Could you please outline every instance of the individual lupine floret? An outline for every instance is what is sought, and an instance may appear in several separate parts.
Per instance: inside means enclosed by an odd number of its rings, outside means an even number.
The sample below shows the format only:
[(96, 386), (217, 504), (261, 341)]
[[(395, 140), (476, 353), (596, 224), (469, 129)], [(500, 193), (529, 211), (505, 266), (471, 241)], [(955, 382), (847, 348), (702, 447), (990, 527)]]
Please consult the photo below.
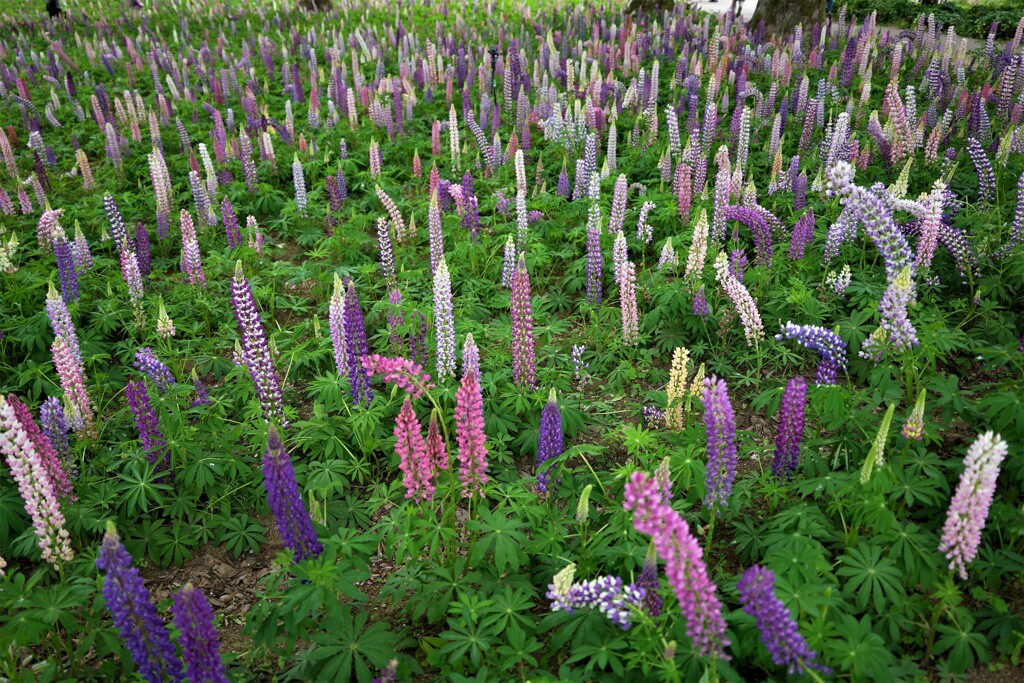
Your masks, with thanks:
[(456, 375), (454, 315), (453, 300), (450, 275), (445, 259), (443, 255), (433, 278), (434, 322), (436, 341), (436, 367), (439, 381)]
[(286, 452), (276, 428), (271, 424), (268, 433), (268, 445), (263, 460), (264, 487), (267, 492), (269, 506), (274, 516), (284, 544), (291, 551), (296, 562), (317, 557), (323, 551), (297, 483), (291, 459)]
[(421, 426), (412, 407), (410, 396), (407, 395), (397, 417), (394, 433), (396, 439), (395, 450), (400, 460), (399, 468), (403, 473), (403, 484), (406, 490), (405, 497), (415, 499), (415, 502), (429, 502), (433, 500), (434, 486), (432, 480), (432, 463), (423, 438)]
[(705, 412), (706, 440), (707, 457), (705, 506), (714, 514), (720, 515), (722, 508), (727, 506), (735, 476), (736, 462), (735, 427), (733, 412), (729, 398), (725, 381), (713, 376), (704, 382), (702, 401)]
[(970, 447), (964, 461), (964, 469), (949, 507), (941, 541), (938, 549), (949, 561), (949, 570), (956, 570), (963, 581), (967, 579), (967, 566), (977, 555), (1000, 469), (1001, 464), (1008, 452), (1007, 442), (998, 435), (990, 431), (979, 436)]
[(718, 282), (736, 308), (743, 326), (746, 340), (749, 347), (763, 338), (763, 324), (755, 301), (746, 288), (729, 270), (727, 254), (723, 251), (719, 253), (714, 265)]
[(828, 672), (826, 668), (816, 662), (817, 656), (799, 632), (797, 624), (784, 604), (774, 593), (774, 572), (754, 564), (747, 570), (737, 585), (743, 610), (755, 619), (763, 641), (776, 665), (786, 666), (790, 674), (802, 674), (805, 668)]
[(102, 593), (105, 602), (138, 670), (140, 677), (149, 683), (163, 683), (167, 680), (181, 681), (183, 677), (181, 663), (177, 656), (167, 628), (152, 602), (138, 570), (132, 566), (132, 558), (121, 543), (113, 522), (108, 522), (106, 531), (96, 562), (97, 567), (105, 572)]
[(729, 659), (724, 649), (729, 646), (721, 604), (716, 594), (716, 588), (709, 578), (701, 547), (684, 519), (664, 500), (661, 484), (644, 472), (635, 472), (625, 486), (624, 509), (634, 512), (634, 529), (651, 536), (658, 554), (665, 563), (665, 575), (677, 598), (686, 623), (686, 631), (698, 655)]
[(526, 266), (525, 255), (520, 254), (511, 285), (513, 381), (516, 385), (530, 389), (534, 388), (536, 375), (532, 309), (529, 274)]
[(536, 465), (538, 472), (538, 491), (543, 494), (548, 491), (550, 484), (550, 469), (540, 472), (541, 466), (549, 460), (559, 457), (563, 453), (564, 449), (561, 413), (557, 401), (556, 390), (551, 388), (547, 402), (542, 410), (539, 427), (538, 446)]
[(845, 372), (847, 368), (846, 344), (837, 333), (820, 326), (812, 325), (798, 325), (788, 321), (776, 336), (776, 340), (792, 339), (807, 348), (818, 352), (821, 358), (818, 368), (816, 380), (817, 384), (835, 384), (837, 372)]
[(224, 665), (219, 654), (219, 645), (218, 632), (214, 625), (213, 612), (202, 591), (188, 582), (174, 597), (172, 608), (174, 626), (181, 634), (179, 638), (185, 670), (185, 678), (192, 683), (228, 683)]
[(249, 283), (245, 277), (240, 259), (236, 264), (234, 276), (231, 283), (232, 301), (241, 338), (242, 358), (252, 377), (261, 406), (264, 419), (268, 421), (275, 421), (283, 427), (288, 425), (284, 410), (281, 386), (256, 302)]
[(776, 477), (788, 477), (795, 473), (799, 465), (800, 449), (803, 435), (806, 400), (806, 383), (803, 377), (797, 376), (791, 379), (784, 390), (780, 405), (780, 418), (772, 469)]
[(487, 465), (487, 451), (485, 440), (482, 391), (476, 373), (466, 373), (463, 377), (459, 388), (456, 393), (455, 428), (460, 466), (459, 478), (461, 483), (462, 497), (471, 498), (477, 495), (485, 497), (484, 487), (488, 480), (486, 473)]

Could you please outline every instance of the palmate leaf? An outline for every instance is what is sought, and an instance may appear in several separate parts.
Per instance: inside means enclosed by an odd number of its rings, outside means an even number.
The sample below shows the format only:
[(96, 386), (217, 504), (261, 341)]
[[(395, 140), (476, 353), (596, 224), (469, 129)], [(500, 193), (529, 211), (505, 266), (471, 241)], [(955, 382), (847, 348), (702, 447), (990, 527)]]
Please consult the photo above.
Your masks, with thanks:
[(907, 596), (903, 584), (904, 578), (893, 561), (887, 558), (883, 558), (881, 548), (872, 542), (851, 549), (839, 559), (845, 565), (836, 571), (837, 575), (847, 579), (843, 586), (844, 595), (854, 597), (856, 606), (861, 610), (865, 609), (870, 602), (876, 613), (881, 614), (887, 605), (896, 603)]
[(353, 614), (351, 605), (331, 603), (326, 606), (324, 618), (321, 623), (322, 630), (312, 637), (318, 646), (312, 653), (312, 661), (323, 664), (316, 676), (316, 681), (368, 681), (394, 657), (402, 639), (401, 635), (390, 631), (387, 622), (377, 621), (367, 627), (368, 613), (360, 612)]
[(987, 661), (989, 657), (989, 641), (983, 634), (973, 630), (972, 620), (967, 619), (963, 626), (939, 624), (936, 629), (939, 635), (934, 648), (935, 655), (946, 653), (946, 663), (949, 669), (957, 673), (962, 673), (972, 666), (976, 660)]
[(891, 681), (891, 668), (896, 664), (895, 659), (885, 644), (883, 638), (874, 632), (869, 617), (865, 616), (860, 620), (845, 614), (838, 614), (840, 638), (833, 638), (825, 641), (825, 649), (830, 655), (829, 660), (837, 662), (841, 671), (852, 672), (852, 680), (861, 681), (869, 680), (882, 681)]
[(523, 524), (516, 516), (508, 514), (507, 508), (501, 505), (495, 511), (480, 508), (480, 519), (471, 521), (469, 525), (473, 529), (482, 533), (474, 548), (470, 561), (475, 567), (492, 550), (494, 565), (499, 572), (505, 572), (510, 566), (513, 571), (518, 571), (522, 563), (526, 561), (526, 554), (524, 548), (529, 542), (527, 535), (521, 531)]

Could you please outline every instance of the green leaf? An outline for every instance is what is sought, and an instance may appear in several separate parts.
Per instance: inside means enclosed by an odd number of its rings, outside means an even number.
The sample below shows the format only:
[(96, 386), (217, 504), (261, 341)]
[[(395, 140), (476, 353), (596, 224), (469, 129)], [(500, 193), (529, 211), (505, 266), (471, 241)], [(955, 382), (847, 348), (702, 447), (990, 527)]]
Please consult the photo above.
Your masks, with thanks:
[(854, 548), (840, 558), (844, 566), (837, 570), (837, 575), (848, 579), (843, 585), (843, 595), (854, 596), (857, 608), (863, 610), (870, 602), (876, 613), (881, 614), (887, 605), (895, 604), (907, 596), (903, 584), (903, 577), (893, 561), (887, 558), (883, 558), (881, 548), (875, 543), (867, 543)]

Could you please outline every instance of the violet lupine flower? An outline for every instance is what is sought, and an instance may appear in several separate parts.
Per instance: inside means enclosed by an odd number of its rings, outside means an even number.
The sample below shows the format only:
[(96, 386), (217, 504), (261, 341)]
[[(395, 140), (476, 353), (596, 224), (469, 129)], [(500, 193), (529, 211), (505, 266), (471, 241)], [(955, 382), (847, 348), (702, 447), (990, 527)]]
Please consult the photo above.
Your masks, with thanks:
[(797, 325), (790, 321), (783, 326), (781, 332), (775, 336), (776, 340), (791, 339), (807, 348), (818, 352), (821, 358), (815, 382), (819, 384), (835, 384), (837, 373), (846, 371), (847, 367), (846, 344), (837, 333), (820, 326), (812, 325)]
[(62, 464), (54, 445), (46, 434), (39, 429), (28, 407), (14, 395), (12, 394), (7, 397), (14, 410), (15, 418), (18, 422), (35, 448), (55, 494), (59, 498), (66, 498), (72, 495), (72, 486)]
[(79, 300), (80, 296), (76, 269), (70, 245), (62, 231), (54, 241), (54, 248), (63, 298), (68, 303)]
[(568, 201), (571, 200), (571, 191), (568, 174), (565, 163), (563, 161), (563, 166), (558, 177), (557, 191), (557, 195)]
[(791, 476), (798, 469), (800, 450), (803, 435), (807, 388), (804, 378), (797, 375), (789, 381), (783, 393), (780, 408), (780, 419), (772, 468), (774, 475), (781, 478)]
[(348, 367), (348, 378), (350, 382), (350, 392), (354, 405), (364, 404), (368, 406), (373, 401), (373, 393), (369, 378), (361, 363), (361, 357), (368, 354), (368, 347), (363, 316), (359, 300), (355, 290), (354, 283), (350, 280), (348, 284), (344, 308), (343, 328)]
[(993, 258), (1000, 259), (1004, 257), (1020, 243), (1024, 232), (1024, 173), (1022, 173), (1017, 184), (1017, 201), (1012, 225), (1009, 238), (1006, 243), (993, 253)]
[(135, 252), (127, 248), (119, 254), (122, 273), (123, 278), (127, 286), (130, 300), (137, 316), (137, 320), (141, 321), (142, 317), (143, 284), (141, 272)]
[(198, 219), (205, 225), (211, 226), (216, 224), (216, 216), (212, 211), (203, 183), (198, 172), (194, 170), (189, 172), (188, 177), (193, 197), (193, 204)]
[(434, 323), (436, 339), (436, 363), (438, 379), (442, 380), (448, 377), (454, 377), (456, 373), (454, 314), (450, 274), (443, 254), (433, 279), (434, 315)]
[(168, 679), (175, 681), (183, 680), (182, 669), (168, 630), (152, 602), (138, 570), (132, 566), (132, 558), (121, 543), (113, 522), (108, 522), (106, 532), (96, 562), (97, 567), (105, 573), (102, 594), (105, 602), (138, 670), (139, 676), (149, 683), (163, 683)]
[(622, 231), (625, 217), (627, 198), (628, 182), (625, 174), (619, 174), (615, 182), (613, 193), (611, 209), (609, 217), (608, 232), (613, 236)]
[(692, 310), (694, 314), (705, 320), (709, 314), (709, 312), (704, 285), (701, 285), (694, 297), (692, 306)]
[(990, 431), (978, 437), (970, 447), (964, 461), (964, 469), (949, 507), (939, 550), (949, 561), (949, 570), (956, 570), (963, 581), (967, 579), (967, 566), (977, 555), (982, 533), (993, 497), (1001, 463), (1008, 453), (1008, 443), (999, 435)]
[(657, 555), (657, 550), (653, 542), (649, 544), (641, 572), (634, 585), (643, 591), (642, 610), (652, 618), (660, 617), (664, 601), (660, 595), (661, 586), (658, 574)]
[(983, 202), (990, 203), (994, 201), (995, 195), (995, 175), (990, 161), (977, 139), (970, 137), (967, 141), (967, 150), (978, 176), (980, 198)]
[(456, 393), (456, 406), (454, 418), (460, 468), (459, 474), (463, 498), (471, 498), (478, 494), (485, 498), (484, 486), (488, 480), (486, 473), (487, 465), (486, 457), (488, 452), (485, 444), (484, 419), (482, 393), (477, 374), (471, 372), (463, 376), (460, 386)]
[(433, 501), (434, 485), (432, 481), (432, 463), (423, 438), (421, 426), (412, 407), (410, 396), (407, 395), (397, 417), (394, 433), (396, 439), (395, 450), (400, 459), (399, 469), (403, 472), (403, 484), (406, 490), (405, 497), (414, 499), (417, 503)]
[(295, 153), (292, 167), (296, 204), (299, 215), (305, 215), (307, 203), (307, 198), (304, 174), (302, 165), (298, 158), (297, 153)]
[(242, 245), (242, 240), (234, 208), (229, 198), (225, 196), (222, 201), (221, 208), (221, 213), (228, 245), (231, 249)]
[(623, 276), (620, 285), (620, 303), (622, 319), (622, 333), (623, 343), (627, 345), (637, 345), (639, 340), (639, 317), (637, 305), (635, 266), (632, 262), (627, 261), (623, 269)]
[(745, 269), (747, 265), (747, 260), (744, 248), (734, 249), (730, 254), (730, 264), (729, 266), (730, 272), (741, 284), (745, 274)]
[(219, 654), (219, 641), (212, 610), (202, 591), (188, 582), (174, 598), (172, 609), (174, 626), (181, 632), (179, 642), (181, 646), (186, 678), (192, 683), (229, 683), (225, 668)]
[(182, 209), (180, 215), (180, 226), (183, 244), (181, 256), (181, 271), (187, 275), (190, 284), (198, 283), (205, 288), (205, 277), (202, 266), (200, 252), (193, 219), (186, 209)]
[(511, 290), (513, 381), (516, 385), (530, 389), (534, 389), (536, 376), (532, 310), (529, 275), (526, 266), (524, 254), (520, 254), (517, 267), (512, 279)]
[(914, 327), (908, 318), (907, 309), (914, 296), (910, 273), (910, 266), (906, 266), (894, 280), (889, 285), (884, 293), (879, 306), (881, 317), (881, 327), (887, 331), (889, 339), (897, 351), (908, 349), (919, 344)]
[(78, 361), (74, 356), (74, 351), (63, 336), (56, 336), (51, 348), (55, 369), (57, 373), (69, 407), (69, 423), (75, 431), (82, 430), (91, 434), (94, 422), (94, 417), (91, 401), (85, 386), (85, 378)]
[(462, 363), (462, 375), (472, 372), (476, 373), (479, 378), (480, 370), (480, 363), (479, 350), (471, 333), (467, 333), (463, 346)]
[(385, 381), (393, 383), (407, 391), (414, 399), (418, 399), (427, 391), (436, 386), (430, 381), (430, 375), (424, 372), (422, 366), (415, 362), (402, 357), (391, 358), (377, 354), (369, 354), (361, 358), (362, 366), (370, 377), (379, 374), (384, 375)]
[(137, 370), (145, 374), (157, 387), (161, 392), (165, 392), (171, 385), (175, 384), (175, 379), (170, 369), (157, 358), (150, 347), (142, 347), (136, 352), (134, 364)]
[(590, 205), (588, 211), (587, 236), (587, 277), (586, 298), (589, 305), (596, 307), (600, 306), (602, 298), (602, 257), (600, 241), (601, 229), (601, 212), (599, 204), (600, 191), (599, 186), (599, 176), (595, 174), (590, 178), (589, 187), (589, 194)]
[[(748, 227), (751, 231), (757, 255), (755, 260), (763, 265), (770, 267), (772, 255), (772, 246), (771, 227), (766, 214), (771, 215), (766, 211), (758, 211), (759, 207), (737, 206), (724, 206), (721, 210), (724, 220), (736, 220)], [(737, 278), (742, 281), (741, 277)]]
[(707, 463), (705, 504), (713, 514), (721, 515), (721, 509), (727, 506), (735, 476), (736, 460), (735, 427), (732, 407), (729, 398), (725, 381), (713, 376), (705, 380), (702, 402), (705, 413)]
[(71, 456), (71, 448), (69, 438), (70, 428), (59, 399), (55, 397), (49, 397), (42, 404), (40, 408), (40, 421), (43, 434), (48, 438), (60, 461), (65, 461)]
[(334, 288), (329, 307), (329, 327), (333, 350), (336, 369), (339, 377), (348, 373), (347, 351), (345, 345), (344, 327), (345, 293), (341, 279), (335, 273), (334, 278)]
[(275, 421), (283, 427), (287, 427), (288, 423), (284, 413), (281, 384), (274, 363), (256, 302), (249, 283), (242, 270), (242, 264), (240, 260), (236, 264), (234, 276), (231, 283), (232, 301), (241, 338), (242, 358), (253, 380), (261, 406), (264, 419), (268, 421)]
[(76, 220), (75, 229), (75, 238), (72, 244), (73, 255), (76, 268), (83, 270), (91, 269), (93, 266), (93, 261), (90, 248), (87, 240), (80, 226)]
[(753, 345), (763, 337), (763, 324), (755, 301), (746, 288), (729, 270), (725, 251), (719, 253), (715, 263), (716, 277), (726, 294), (733, 303), (740, 317), (748, 346)]
[(195, 397), (191, 405), (194, 408), (204, 405), (209, 405), (212, 403), (206, 386), (199, 378), (194, 376), (193, 379), (193, 386), (195, 393)]
[(562, 611), (573, 613), (580, 609), (591, 609), (596, 608), (612, 622), (624, 630), (631, 628), (631, 608), (641, 608), (644, 598), (644, 591), (635, 584), (624, 586), (621, 578), (613, 576), (603, 576), (590, 580), (577, 583), (572, 582), (576, 564), (571, 564), (554, 576), (545, 596), (551, 601), (550, 608), (553, 612)]
[(721, 604), (716, 594), (716, 588), (709, 578), (701, 547), (684, 519), (664, 500), (661, 486), (655, 479), (642, 472), (635, 472), (625, 486), (624, 509), (634, 512), (634, 528), (638, 531), (650, 535), (658, 554), (665, 563), (665, 575), (677, 598), (686, 623), (686, 632), (699, 656), (711, 656), (725, 660), (730, 659), (724, 650), (729, 646)]
[(277, 429), (271, 424), (268, 431), (268, 445), (263, 460), (264, 487), (267, 492), (269, 506), (274, 516), (285, 546), (293, 552), (294, 561), (299, 562), (305, 559), (317, 557), (323, 551), (297, 483), (291, 459), (286, 452)]
[(154, 465), (156, 471), (162, 471), (168, 469), (170, 464), (170, 454), (167, 448), (166, 440), (159, 428), (159, 422), (155, 410), (149, 400), (145, 384), (140, 381), (129, 381), (125, 389), (125, 394), (129, 408), (135, 420), (140, 437), (140, 441), (147, 456), (147, 460)]
[(743, 610), (755, 619), (762, 641), (770, 653), (775, 665), (786, 666), (790, 674), (801, 674), (806, 667), (828, 673), (827, 668), (815, 662), (817, 656), (799, 632), (797, 624), (784, 604), (774, 593), (774, 572), (754, 564), (747, 570), (737, 585)]
[(431, 271), (434, 275), (444, 254), (441, 213), (436, 190), (431, 196), (428, 209), (428, 230)]
[(141, 277), (148, 277), (151, 272), (151, 256), (150, 241), (147, 229), (142, 222), (138, 222), (136, 226), (135, 241), (136, 251), (136, 259)]
[[(547, 460), (559, 457), (564, 452), (563, 436), (561, 415), (558, 405), (555, 389), (552, 388), (540, 419), (536, 465), (538, 471)], [(538, 473), (538, 490), (542, 493), (547, 493), (550, 482), (550, 470)]]

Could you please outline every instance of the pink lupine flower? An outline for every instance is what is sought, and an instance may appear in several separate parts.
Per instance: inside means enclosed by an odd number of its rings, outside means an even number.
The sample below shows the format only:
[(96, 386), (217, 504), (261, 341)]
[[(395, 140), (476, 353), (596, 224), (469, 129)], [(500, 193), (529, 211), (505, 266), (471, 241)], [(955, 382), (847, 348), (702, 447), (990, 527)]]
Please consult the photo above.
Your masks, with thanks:
[(412, 361), (402, 357), (391, 358), (377, 354), (363, 355), (360, 360), (368, 375), (382, 374), (387, 382), (393, 383), (404, 389), (415, 399), (420, 398), (427, 391), (435, 387), (429, 374), (424, 372), (422, 366)]
[(205, 277), (201, 262), (200, 252), (193, 219), (187, 210), (182, 209), (180, 215), (181, 229), (183, 244), (181, 259), (181, 271), (187, 275), (190, 284), (198, 283), (205, 288)]
[(460, 465), (460, 479), (462, 486), (462, 497), (471, 498), (476, 495), (485, 496), (483, 486), (489, 481), (486, 472), (487, 467), (482, 394), (476, 373), (471, 372), (463, 376), (460, 387), (456, 393), (455, 427)]
[(79, 364), (74, 355), (74, 350), (62, 336), (57, 336), (52, 345), (52, 352), (55, 368), (69, 404), (70, 410), (68, 417), (73, 429), (91, 431), (94, 423), (94, 416), (91, 402), (85, 386), (85, 379)]
[(432, 464), (423, 438), (421, 426), (412, 407), (410, 396), (406, 396), (396, 421), (394, 432), (396, 439), (395, 449), (400, 459), (400, 468), (404, 475), (403, 481), (406, 491), (405, 498), (413, 498), (417, 502), (432, 501), (434, 489), (432, 481)]
[(436, 415), (432, 414), (429, 424), (426, 442), (426, 447), (429, 460), (435, 472), (441, 470), (449, 470), (449, 457), (447, 451), (446, 444), (440, 432)]

